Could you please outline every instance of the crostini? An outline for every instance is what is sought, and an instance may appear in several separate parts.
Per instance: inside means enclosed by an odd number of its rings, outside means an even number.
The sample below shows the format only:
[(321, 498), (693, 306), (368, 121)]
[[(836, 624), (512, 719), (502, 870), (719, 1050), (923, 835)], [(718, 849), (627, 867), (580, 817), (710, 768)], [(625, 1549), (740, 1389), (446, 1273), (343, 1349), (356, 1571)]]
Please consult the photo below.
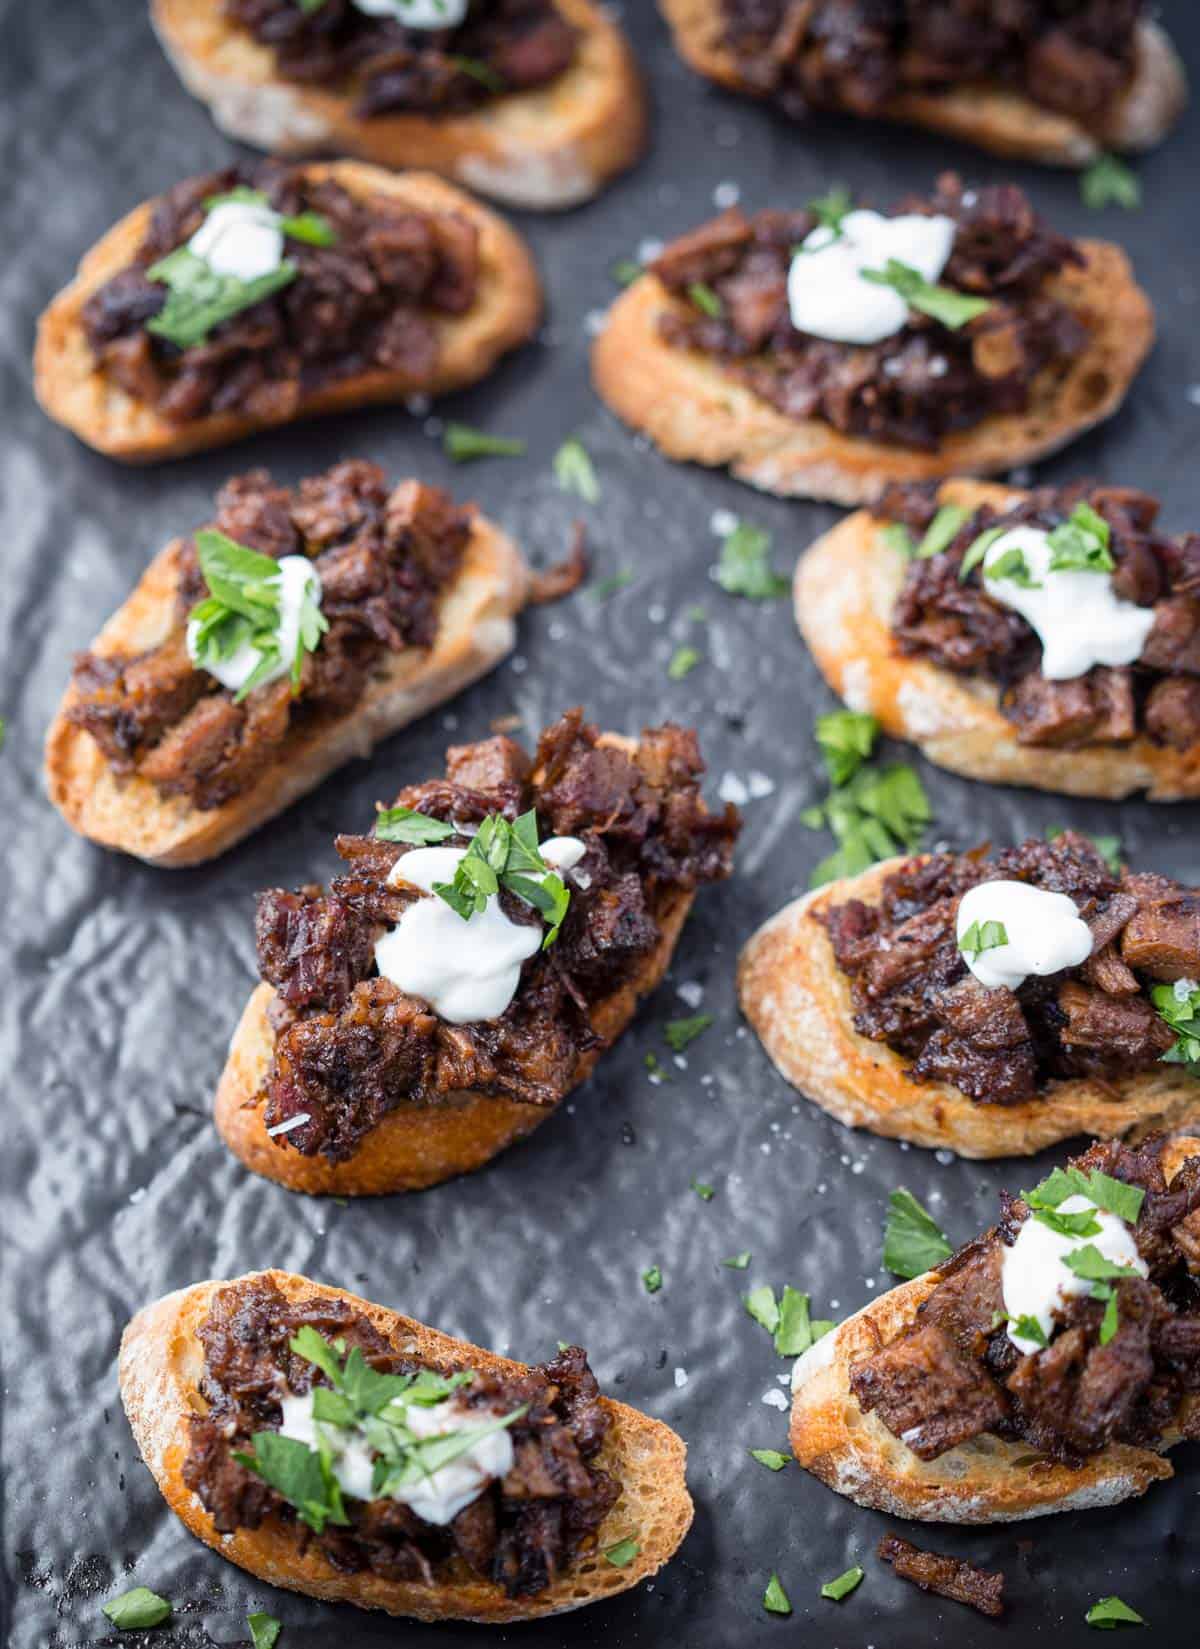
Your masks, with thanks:
[(492, 1354), (339, 1289), (277, 1270), (207, 1282), (172, 1293), (141, 1311), (124, 1330), (119, 1361), (120, 1391), (137, 1446), (166, 1501), (190, 1532), (231, 1562), (278, 1587), (406, 1617), (504, 1623), (564, 1612), (624, 1591), (657, 1572), (672, 1557), (691, 1524), (693, 1508), (685, 1483), (685, 1444), (664, 1424), (601, 1395), (583, 1350), (571, 1346), (535, 1369)]
[(585, 201), (640, 157), (646, 134), (645, 98), (632, 53), (619, 26), (595, 0), (370, 0), (322, 0), (302, 7), (293, 0), (153, 0), (150, 13), (159, 39), (187, 88), (207, 104), (216, 123), (232, 137), (279, 155), (347, 152), (386, 167), (424, 167), (513, 206), (559, 210)]
[(740, 1004), (778, 1070), (802, 1093), (845, 1124), (972, 1158), (1027, 1155), (1082, 1133), (1106, 1138), (1200, 1121), (1200, 985), (1200, 893), (1157, 873), (1134, 873), (1113, 866), (1087, 837), (1067, 831), (1048, 842), (1031, 840), (989, 859), (985, 850), (888, 860), (855, 877), (832, 882), (788, 905), (751, 937), (739, 958)]
[(128, 214), (85, 255), (74, 280), (55, 297), (38, 322), (33, 385), (44, 411), (91, 447), (123, 462), (144, 463), (184, 455), (311, 415), (447, 392), (484, 378), (501, 356), (531, 336), (541, 312), (541, 290), (532, 259), (521, 238), (493, 213), (442, 179), (419, 172), (397, 175), (363, 163), (345, 161), (301, 166), (236, 167), (187, 180)]
[(873, 714), (888, 734), (913, 741), (932, 762), (964, 776), (1070, 794), (1118, 799), (1140, 790), (1157, 802), (1200, 796), (1200, 536), (1168, 537), (1155, 530), (1158, 503), (1134, 489), (1081, 483), (1029, 492), (967, 482), (890, 487), (873, 511), (859, 511), (826, 534), (799, 560), (794, 585), (796, 621), (823, 675), (852, 709)]
[(1119, 1503), (1174, 1475), (1164, 1453), (1181, 1441), (1200, 1438), (1200, 1139), (1156, 1136), (1134, 1150), (1115, 1143), (1097, 1144), (1017, 1199), (1005, 1197), (999, 1222), (944, 1263), (879, 1297), (824, 1337), (794, 1364), (790, 1437), (796, 1460), (834, 1490), (865, 1506), (920, 1521), (973, 1524), (1007, 1521)]
[(669, 963), (697, 886), (728, 876), (739, 819), (733, 807), (709, 814), (698, 791), (703, 766), (694, 734), (672, 725), (646, 730), (638, 741), (600, 734), (574, 709), (542, 733), (534, 758), (504, 735), (448, 750), (446, 777), (407, 787), (377, 818), (373, 834), (340, 836), (335, 845), (346, 867), (327, 892), (270, 890), (258, 898), (256, 937), (261, 978), (236, 1029), (216, 1097), (216, 1125), (226, 1143), (249, 1168), (296, 1191), (352, 1195), (414, 1190), (477, 1168), (544, 1121), (627, 1026), (641, 998), (657, 986)]
[(1153, 313), (1122, 249), (1106, 242), (1066, 239), (1041, 219), (1015, 185), (968, 189), (947, 173), (929, 198), (907, 200), (887, 214), (857, 208), (838, 190), (800, 210), (744, 212), (735, 207), (669, 245), (615, 302), (592, 350), (594, 384), (606, 404), (671, 458), (730, 468), (735, 477), (769, 492), (854, 504), (873, 499), (887, 482), (1002, 471), (1060, 448), (1117, 410), (1153, 341)]
[(329, 773), (486, 673), (513, 648), (516, 616), (529, 593), (529, 572), (516, 545), (472, 507), (458, 507), (446, 493), (410, 480), (390, 489), (378, 465), (349, 460), (288, 490), (260, 470), (232, 479), (218, 496), (215, 523), (164, 548), (87, 652), (78, 655), (70, 685), (48, 732), (45, 763), (48, 794), (72, 828), (94, 841), (166, 867), (212, 859), (314, 787)]
[(891, 0), (883, 6), (824, 0), (800, 8), (772, 0), (658, 0), (681, 54), (698, 73), (732, 90), (768, 100), (794, 118), (822, 109), (913, 124), (1019, 159), (1069, 166), (1085, 166), (1107, 150), (1145, 150), (1158, 144), (1174, 125), (1187, 100), (1187, 83), (1179, 55), (1143, 0), (1114, 7), (1083, 0), (1052, 6), (966, 5), (957, 0)]

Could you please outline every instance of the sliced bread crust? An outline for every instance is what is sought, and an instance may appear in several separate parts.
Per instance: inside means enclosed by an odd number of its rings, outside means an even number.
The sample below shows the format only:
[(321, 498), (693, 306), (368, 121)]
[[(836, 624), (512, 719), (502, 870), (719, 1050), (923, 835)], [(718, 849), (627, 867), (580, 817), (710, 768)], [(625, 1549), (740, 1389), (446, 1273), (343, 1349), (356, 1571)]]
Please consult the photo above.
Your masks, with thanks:
[(880, 903), (883, 881), (905, 860), (887, 860), (852, 878), (834, 881), (786, 905), (748, 940), (738, 961), (739, 1004), (779, 1072), (799, 1091), (843, 1123), (930, 1148), (947, 1148), (968, 1159), (1029, 1155), (1081, 1133), (1108, 1139), (1200, 1122), (1200, 1084), (1181, 1067), (1161, 1063), (1148, 1072), (1115, 1076), (1102, 1083), (1080, 1078), (1053, 1082), (1035, 1099), (1015, 1105), (981, 1105), (949, 1083), (915, 1082), (908, 1077), (909, 1061), (883, 1043), (862, 1037), (854, 1029), (850, 981), (837, 966), (830, 940), (817, 916), (832, 906), (854, 897), (869, 905)]
[(480, 270), (475, 302), (463, 316), (437, 316), (435, 323), (440, 348), (434, 380), (377, 368), (331, 382), (303, 397), (295, 414), (273, 418), (254, 417), (239, 411), (215, 414), (184, 423), (171, 423), (151, 405), (130, 395), (97, 367), (82, 324), (82, 309), (92, 294), (132, 261), (144, 238), (155, 200), (136, 206), (86, 253), (73, 280), (54, 298), (39, 319), (34, 358), (34, 389), (42, 410), (96, 450), (126, 463), (155, 462), (226, 444), (255, 431), (307, 417), (424, 394), (439, 395), (483, 379), (501, 356), (531, 336), (541, 314), (542, 292), (531, 254), (522, 239), (496, 214), (441, 178), (420, 171), (398, 175), (361, 162), (310, 163), (304, 170), (309, 180), (334, 180), (358, 198), (384, 194), (420, 210), (453, 213), (469, 219), (479, 230)]
[[(501, 1624), (560, 1613), (624, 1591), (657, 1572), (673, 1555), (690, 1526), (694, 1509), (685, 1482), (686, 1446), (673, 1430), (624, 1404), (601, 1398), (612, 1424), (596, 1463), (619, 1482), (622, 1493), (598, 1531), (596, 1549), (580, 1557), (561, 1578), (535, 1597), (512, 1599), (459, 1562), (432, 1585), (388, 1580), (371, 1572), (348, 1574), (330, 1565), (313, 1542), (301, 1553), (296, 1528), (269, 1516), (258, 1529), (221, 1536), (197, 1497), (183, 1483), (182, 1468), (188, 1449), (188, 1418), (206, 1411), (198, 1388), (205, 1360), (196, 1331), (225, 1281), (211, 1280), (171, 1293), (138, 1313), (124, 1331), (119, 1358), (119, 1389), (138, 1449), (172, 1511), (195, 1536), (235, 1564), (271, 1584), (323, 1599), (425, 1620), (457, 1619)], [(437, 1365), (519, 1376), (525, 1366), (441, 1333), (352, 1294), (286, 1272), (271, 1270), (235, 1280), (244, 1283), (263, 1277), (293, 1302), (312, 1296), (345, 1301), (402, 1352)], [(625, 1538), (638, 1544), (629, 1564), (618, 1568), (603, 1558), (604, 1551)]]
[(546, 86), (503, 96), (477, 110), (437, 119), (417, 114), (394, 114), (361, 119), (354, 112), (354, 97), (325, 87), (296, 84), (277, 75), (273, 52), (227, 18), (218, 0), (152, 0), (151, 17), (159, 40), (187, 89), (208, 106), (216, 124), (232, 137), (273, 153), (298, 156), (334, 150), (393, 168), (422, 167), (510, 205), (532, 209), (564, 209), (590, 199), (609, 180), (635, 163), (644, 148), (647, 126), (645, 99), (635, 60), (621, 29), (594, 0), (556, 0), (560, 11), (582, 36), (568, 71)]

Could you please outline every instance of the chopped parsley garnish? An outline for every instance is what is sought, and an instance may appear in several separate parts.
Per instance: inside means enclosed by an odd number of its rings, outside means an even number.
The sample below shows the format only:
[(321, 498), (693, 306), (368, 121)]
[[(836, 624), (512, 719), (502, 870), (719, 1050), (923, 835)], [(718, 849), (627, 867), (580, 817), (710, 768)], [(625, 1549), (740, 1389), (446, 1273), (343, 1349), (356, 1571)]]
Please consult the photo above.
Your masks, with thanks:
[(1062, 1263), (1077, 1276), (1089, 1282), (1102, 1282), (1129, 1278), (1138, 1275), (1134, 1268), (1119, 1264), (1109, 1259), (1093, 1244), (1089, 1243), (1068, 1252), (1062, 1256)]
[(612, 266), (611, 272), (613, 280), (622, 287), (627, 287), (640, 278), (644, 271), (642, 265), (634, 259), (621, 259)]
[(865, 1572), (862, 1567), (855, 1565), (831, 1581), (821, 1586), (820, 1593), (821, 1597), (835, 1601), (840, 1601), (854, 1591), (864, 1578)]
[(777, 1472), (784, 1468), (789, 1462), (790, 1457), (772, 1449), (749, 1449), (749, 1455), (757, 1462), (773, 1472)]
[(907, 1189), (899, 1188), (891, 1193), (885, 1231), (882, 1262), (887, 1270), (902, 1278), (911, 1279), (935, 1268), (952, 1254), (953, 1250), (948, 1240), (932, 1217)]
[(777, 1574), (772, 1572), (763, 1597), (763, 1605), (766, 1610), (773, 1613), (783, 1615), (791, 1615), (792, 1607)]
[(838, 849), (818, 865), (810, 877), (810, 886), (817, 887), (835, 879), (855, 875), (877, 862), (918, 846), (933, 813), (916, 771), (909, 765), (900, 763), (881, 768), (863, 766), (844, 787), (835, 788), (823, 803), (805, 810), (799, 817), (808, 828), (829, 827), (838, 843)]
[(1040, 1209), (1035, 1211), (1032, 1217), (1045, 1226), (1060, 1235), (1075, 1237), (1094, 1236), (1101, 1233), (1102, 1228), (1093, 1210), (1086, 1209), (1070, 1213), (1065, 1213), (1050, 1209)]
[(1151, 988), (1151, 997), (1159, 1015), (1176, 1034), (1176, 1044), (1163, 1055), (1163, 1061), (1193, 1067), (1200, 1066), (1200, 984), (1189, 978), (1169, 983), (1154, 984)]
[(440, 843), (456, 833), (455, 826), (405, 806), (399, 806), (388, 809), (380, 809), (376, 814), (375, 833), (380, 840), (421, 845)]
[(274, 1649), (282, 1629), (282, 1623), (277, 1619), (262, 1611), (257, 1611), (247, 1616), (247, 1622), (251, 1635), (252, 1649)]
[(121, 1630), (137, 1630), (158, 1626), (172, 1614), (172, 1604), (146, 1587), (139, 1586), (103, 1604), (102, 1611), (114, 1626)]
[(828, 229), (836, 236), (841, 234), (843, 221), (846, 216), (853, 208), (853, 199), (849, 190), (841, 185), (833, 185), (824, 196), (813, 198), (806, 203), (806, 210), (817, 219), (819, 225)]
[(917, 558), (928, 559), (941, 553), (950, 545), (970, 516), (971, 511), (964, 507), (947, 503), (938, 509), (917, 548)]
[[(194, 534), (200, 568), (211, 595), (188, 613), (189, 649), (197, 667), (211, 671), (248, 643), (260, 655), (259, 662), (234, 697), (241, 703), (262, 681), (279, 673), (280, 657), (278, 633), (281, 621), (280, 562), (244, 546), (215, 529), (204, 529)], [(286, 662), (294, 692), (298, 692), (305, 652), (315, 650), (328, 627), (310, 581), (305, 587), (294, 657)]]
[(1119, 1598), (1113, 1595), (1099, 1600), (1089, 1608), (1085, 1616), (1086, 1624), (1103, 1629), (1115, 1629), (1121, 1625), (1146, 1625), (1144, 1618)]
[(663, 1281), (662, 1273), (660, 1267), (653, 1264), (642, 1273), (642, 1282), (647, 1293), (654, 1294), (661, 1289)]
[(870, 714), (843, 709), (818, 716), (815, 723), (815, 736), (822, 753), (831, 782), (838, 787), (846, 785), (870, 755), (879, 732), (879, 722)]
[(310, 211), (292, 215), (274, 213), (266, 194), (246, 186), (237, 186), (231, 191), (207, 198), (204, 203), (207, 212), (222, 204), (243, 204), (256, 206), (272, 213), (277, 219), (279, 228), (285, 236), (313, 246), (327, 247), (335, 245), (338, 239), (337, 233), (329, 220), (320, 214)]
[(610, 1564), (619, 1568), (625, 1567), (640, 1553), (640, 1545), (638, 1541), (630, 1536), (605, 1549), (603, 1556)]
[(988, 920), (981, 923), (977, 920), (972, 922), (958, 940), (957, 949), (970, 960), (974, 960), (987, 951), (1007, 945), (1009, 941), (1006, 929), (1003, 923), (995, 920)]
[(908, 527), (900, 522), (889, 522), (880, 528), (878, 535), (883, 544), (889, 549), (907, 559), (913, 559), (917, 553), (917, 543)]
[(744, 1251), (736, 1255), (725, 1258), (721, 1262), (722, 1266), (729, 1269), (742, 1270), (747, 1269), (752, 1259), (751, 1251)]
[(774, 1337), (774, 1343), (777, 1353), (782, 1356), (798, 1356), (809, 1349), (812, 1343), (809, 1295), (795, 1289), (790, 1285), (785, 1285), (780, 1299), (778, 1324)]
[(1127, 164), (1112, 154), (1102, 154), (1081, 174), (1080, 185), (1081, 200), (1089, 209), (1098, 210), (1115, 204), (1127, 210), (1138, 208), (1141, 203), (1140, 180)]
[(976, 537), (968, 547), (960, 564), (958, 577), (960, 582), (964, 582), (974, 568), (983, 562), (989, 549), (1007, 530), (1002, 524), (986, 529)]
[(518, 457), (526, 455), (527, 445), (524, 440), (493, 435), (458, 422), (450, 422), (444, 427), (443, 446), (447, 455), (456, 463), (467, 462), (486, 457)]
[(951, 330), (958, 330), (991, 308), (990, 300), (971, 296), (928, 281), (915, 269), (896, 259), (889, 259), (882, 270), (860, 270), (860, 278), (872, 283), (891, 287), (910, 307), (936, 320)]
[(1069, 519), (1054, 528), (1047, 534), (1047, 543), (1050, 550), (1049, 571), (1080, 571), (1107, 573), (1115, 570), (1115, 562), (1110, 549), (1111, 532), (1108, 522), (1085, 501), (1081, 501), (1074, 509)]
[(667, 1082), (671, 1080), (670, 1073), (666, 1070), (653, 1052), (649, 1051), (644, 1054), (644, 1064), (652, 1079), (662, 1082)]
[(780, 1310), (775, 1298), (774, 1291), (769, 1285), (761, 1285), (742, 1298), (746, 1312), (769, 1333), (774, 1334), (780, 1322)]
[(723, 315), (723, 304), (717, 293), (707, 283), (696, 281), (687, 286), (687, 294), (694, 306), (710, 318), (717, 319)]
[[(1048, 1345), (1048, 1339), (1037, 1318), (1029, 1315), (1021, 1315), (1017, 1317), (1007, 1317), (1015, 1337), (1042, 1348)], [(1000, 1313), (1001, 1320), (1005, 1320), (1006, 1314)]]
[(1009, 581), (1021, 588), (1030, 589), (1039, 589), (1043, 587), (1033, 576), (1023, 550), (1015, 545), (1006, 550), (985, 568), (985, 579), (992, 581)]
[(667, 673), (670, 680), (679, 680), (685, 677), (700, 663), (702, 655), (697, 649), (689, 645), (683, 645), (676, 649), (669, 662)]
[(475, 80), (492, 93), (499, 94), (506, 90), (507, 83), (502, 75), (486, 62), (473, 58), (460, 55), (451, 55), (447, 60), (460, 72)]
[(548, 949), (556, 939), (570, 904), (570, 894), (561, 877), (549, 868), (539, 851), (536, 812), (531, 809), (511, 823), (500, 814), (487, 815), (479, 826), (450, 883), (434, 883), (431, 889), (465, 920), (482, 912), (501, 886), (540, 912), (548, 928), (541, 948)]
[(600, 496), (600, 488), (592, 460), (579, 438), (571, 435), (559, 448), (553, 462), (554, 473), (560, 490), (574, 494), (590, 505), (597, 503)]
[(714, 580), (728, 593), (754, 600), (771, 600), (785, 595), (790, 588), (790, 580), (774, 572), (770, 559), (772, 541), (770, 533), (749, 523), (740, 522), (723, 538), (719, 562), (713, 573)]
[[(1121, 872), (1122, 846), (1120, 836), (1104, 834), (1098, 835), (1076, 832), (1085, 835), (1099, 853), (1115, 876), (1119, 876)], [(1065, 827), (1055, 826), (1047, 829), (1046, 836), (1048, 841), (1053, 841), (1065, 834)]]
[(1021, 1192), (1021, 1197), (1031, 1209), (1056, 1209), (1072, 1195), (1084, 1196), (1094, 1207), (1113, 1214), (1130, 1224), (1137, 1223), (1146, 1193), (1141, 1187), (1128, 1184), (1098, 1170), (1085, 1171), (1074, 1165), (1063, 1168), (1055, 1168), (1048, 1177), (1031, 1190)]
[(216, 272), (184, 244), (146, 269), (147, 279), (167, 286), (167, 298), (161, 310), (146, 322), (146, 330), (185, 351), (204, 342), (215, 327), (290, 284), (298, 272), (296, 263), (284, 258), (276, 269), (249, 281)]
[(679, 1053), (713, 1024), (713, 1015), (709, 1013), (701, 1013), (693, 1016), (669, 1021), (664, 1025), (664, 1037), (674, 1052)]
[(624, 588), (628, 587), (634, 580), (634, 574), (631, 569), (623, 568), (616, 573), (590, 587), (589, 593), (593, 599), (602, 600)]
[(712, 1200), (715, 1194), (715, 1188), (710, 1184), (698, 1181), (694, 1177), (690, 1183), (690, 1188), (702, 1201), (707, 1202)]

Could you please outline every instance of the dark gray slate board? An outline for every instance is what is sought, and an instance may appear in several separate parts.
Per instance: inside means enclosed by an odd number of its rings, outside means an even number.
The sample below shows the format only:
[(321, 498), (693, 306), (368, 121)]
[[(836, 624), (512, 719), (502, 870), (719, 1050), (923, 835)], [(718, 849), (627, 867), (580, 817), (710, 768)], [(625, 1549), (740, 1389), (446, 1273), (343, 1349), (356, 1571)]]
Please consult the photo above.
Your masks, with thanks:
[[(1059, 1649), (1091, 1642), (1085, 1607), (1114, 1591), (1142, 1610), (1161, 1644), (1195, 1641), (1199, 1451), (1180, 1455), (1177, 1478), (1137, 1506), (988, 1531), (934, 1531), (931, 1543), (1008, 1572), (1013, 1609), (1004, 1627), (907, 1587), (870, 1555), (889, 1521), (844, 1502), (792, 1467), (774, 1477), (746, 1458), (748, 1446), (785, 1446), (785, 1416), (762, 1401), (786, 1369), (738, 1301), (749, 1282), (805, 1287), (819, 1315), (845, 1315), (888, 1284), (879, 1264), (881, 1215), (890, 1188), (907, 1183), (960, 1239), (989, 1222), (999, 1186), (1024, 1182), (1031, 1167), (949, 1162), (841, 1128), (791, 1093), (738, 1020), (731, 985), (737, 945), (804, 884), (829, 842), (797, 825), (797, 812), (823, 788), (809, 727), (831, 700), (794, 632), (787, 605), (733, 601), (709, 582), (713, 510), (734, 510), (772, 530), (782, 566), (837, 517), (832, 509), (760, 498), (723, 477), (668, 464), (617, 425), (593, 398), (585, 371), (589, 328), (613, 295), (610, 263), (709, 214), (717, 184), (735, 182), (750, 206), (806, 197), (837, 178), (885, 201), (953, 163), (978, 180), (1007, 175), (1001, 163), (921, 137), (833, 121), (803, 131), (703, 86), (675, 58), (650, 0), (623, 7), (654, 91), (656, 139), (644, 166), (589, 208), (557, 219), (521, 218), (543, 268), (551, 309), (539, 342), (444, 411), (530, 440), (529, 458), (454, 471), (419, 424), (397, 409), (310, 425), (160, 470), (129, 472), (89, 453), (44, 419), (30, 398), (29, 357), (36, 314), (90, 243), (133, 202), (226, 159), (231, 149), (175, 80), (135, 3), (0, 6), (5, 254), (0, 269), (0, 367), (6, 430), (0, 449), (0, 711), (10, 719), (0, 776), (7, 976), (0, 998), (0, 1052), (7, 1072), (3, 1164), (4, 1547), (13, 1649), (111, 1642), (98, 1602), (136, 1581), (176, 1599), (177, 1623), (157, 1638), (183, 1646), (244, 1641), (246, 1610), (265, 1607), (285, 1620), (285, 1646), (484, 1643), (480, 1629), (422, 1628), (270, 1592), (195, 1543), (166, 1510), (135, 1452), (115, 1393), (114, 1356), (122, 1324), (139, 1304), (196, 1279), (276, 1264), (344, 1285), (478, 1342), (536, 1361), (560, 1338), (584, 1341), (607, 1388), (673, 1424), (689, 1442), (696, 1523), (677, 1561), (652, 1585), (596, 1610), (492, 1638), (537, 1645), (704, 1646), (820, 1641), (842, 1649), (988, 1645), (1001, 1633)], [(436, 768), (443, 745), (514, 711), (530, 730), (578, 699), (604, 724), (629, 731), (665, 715), (698, 724), (714, 776), (768, 774), (774, 793), (750, 803), (737, 880), (701, 899), (668, 982), (594, 1080), (529, 1142), (476, 1176), (415, 1197), (348, 1206), (296, 1198), (243, 1172), (217, 1142), (207, 1111), (226, 1043), (253, 976), (252, 892), (325, 874), (334, 830), (366, 820), (375, 799)], [(202, 519), (227, 472), (263, 463), (290, 481), (343, 455), (366, 455), (466, 491), (546, 561), (561, 553), (576, 505), (555, 490), (549, 460), (570, 429), (593, 453), (605, 491), (588, 518), (599, 578), (628, 563), (638, 581), (605, 603), (583, 595), (525, 618), (518, 654), (487, 681), (356, 766), (211, 868), (162, 874), (92, 849), (67, 833), (40, 790), (40, 743), (69, 665), (166, 537)], [(1088, 215), (1071, 176), (1026, 169), (1020, 179), (1065, 228), (1124, 239), (1158, 309), (1162, 341), (1121, 416), (1043, 472), (1127, 480), (1162, 494), (1171, 527), (1200, 526), (1200, 358), (1194, 165), (1200, 143), (1200, 104), (1166, 149), (1144, 163), (1145, 209)], [(1003, 842), (1063, 821), (1121, 833), (1133, 862), (1195, 877), (1195, 807), (1103, 806), (980, 787), (923, 769), (946, 840)], [(646, 1077), (684, 983), (699, 983), (717, 1023), (661, 1087)], [(861, 1560), (869, 1577), (842, 1606), (819, 1600), (819, 1584)], [(790, 1622), (764, 1615), (759, 1599), (777, 1568), (796, 1607)], [(1168, 20), (1196, 63), (1200, 16), (1178, 0)], [(666, 660), (686, 640), (705, 658), (683, 682), (668, 681)], [(749, 1273), (722, 1270), (721, 1257), (752, 1249)], [(638, 1276), (653, 1261), (666, 1282), (649, 1298)], [(707, 1205), (687, 1188), (694, 1175), (717, 1186)]]

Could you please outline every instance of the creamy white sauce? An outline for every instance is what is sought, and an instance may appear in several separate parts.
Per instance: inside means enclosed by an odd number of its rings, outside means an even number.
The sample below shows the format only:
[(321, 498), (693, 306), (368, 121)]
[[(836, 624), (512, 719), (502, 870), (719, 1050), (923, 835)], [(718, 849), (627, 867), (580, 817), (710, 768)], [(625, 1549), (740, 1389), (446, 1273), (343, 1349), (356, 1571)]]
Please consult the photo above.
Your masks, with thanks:
[(1023, 882), (1002, 879), (977, 884), (961, 897), (956, 920), (956, 932), (959, 943), (974, 923), (1001, 922), (1008, 942), (981, 952), (963, 952), (968, 968), (985, 987), (1015, 990), (1030, 976), (1046, 976), (1081, 964), (1092, 954), (1092, 933), (1080, 917), (1072, 899), (1064, 894), (1044, 890)]
[[(457, 1458), (414, 1483), (396, 1488), (388, 1497), (406, 1505), (427, 1522), (443, 1526), (474, 1501), (490, 1481), (504, 1476), (513, 1466), (513, 1445), (508, 1429), (498, 1429), (481, 1438)], [(316, 1421), (313, 1415), (313, 1392), (300, 1396), (290, 1392), (282, 1401), (283, 1418), (279, 1433), (316, 1449), (319, 1437), (330, 1447), (332, 1472), (344, 1494), (366, 1501), (375, 1498), (373, 1488), (374, 1455), (359, 1430)], [(480, 1426), (495, 1418), (489, 1411), (469, 1408), (453, 1399), (429, 1406), (410, 1405), (405, 1408), (405, 1423), (414, 1434), (422, 1438)]]
[[(1154, 609), (1127, 602), (1115, 594), (1109, 573), (1065, 570), (1048, 571), (1051, 551), (1046, 530), (1020, 525), (995, 540), (983, 558), (983, 585), (990, 598), (1018, 612), (1036, 632), (1043, 645), (1042, 673), (1049, 681), (1079, 678), (1097, 665), (1118, 666), (1130, 664), (1139, 658), (1154, 620)], [(1007, 551), (1020, 550), (1036, 588), (1027, 588), (1009, 578), (993, 579), (988, 572)]]
[(248, 282), (276, 272), (283, 260), (284, 240), (280, 217), (268, 205), (245, 201), (225, 201), (214, 206), (187, 244), (190, 251), (205, 262), (215, 274)]
[[(464, 920), (442, 898), (432, 895), (434, 883), (450, 883), (466, 849), (445, 847), (416, 848), (399, 858), (388, 879), (392, 885), (406, 883), (431, 896), (417, 900), (404, 911), (398, 923), (376, 942), (375, 958), (379, 973), (407, 993), (425, 999), (447, 1023), (464, 1024), (499, 1018), (516, 993), (522, 963), (537, 952), (545, 935), (542, 924), (516, 924), (504, 913), (498, 898), (489, 899), (484, 909)], [(569, 871), (583, 858), (587, 846), (575, 837), (562, 837), (541, 842), (538, 852), (555, 872)]]
[(798, 330), (832, 341), (864, 345), (876, 343), (897, 333), (907, 323), (909, 307), (893, 288), (862, 280), (861, 270), (883, 270), (891, 258), (916, 270), (929, 282), (939, 280), (952, 250), (957, 225), (951, 217), (910, 214), (889, 218), (866, 209), (849, 212), (842, 220), (840, 236), (824, 225), (810, 232), (792, 260), (787, 283), (791, 323)]
[[(269, 581), (279, 587), (279, 623), (274, 633), (278, 646), (278, 659), (258, 685), (275, 681), (290, 672), (299, 641), (301, 613), (307, 591), (311, 590), (318, 607), (321, 600), (320, 577), (311, 560), (304, 556), (284, 556), (278, 561), (279, 573)], [(227, 689), (236, 693), (242, 688), (261, 661), (261, 653), (248, 641), (244, 642), (227, 658), (212, 664), (199, 665), (196, 657), (195, 640), (198, 626), (194, 620), (188, 623), (186, 634), (187, 651), (194, 664), (210, 673)]]
[[(1148, 1268), (1139, 1255), (1131, 1228), (1115, 1214), (1094, 1209), (1086, 1196), (1074, 1195), (1062, 1201), (1058, 1211), (1069, 1214), (1091, 1209), (1101, 1230), (1094, 1236), (1067, 1236), (1054, 1231), (1032, 1216), (1023, 1223), (1012, 1246), (1003, 1249), (1002, 1286), (1005, 1311), (1013, 1318), (1026, 1317), (1035, 1318), (1047, 1340), (1051, 1334), (1055, 1312), (1068, 1298), (1089, 1292), (1092, 1285), (1063, 1264), (1064, 1255), (1092, 1245), (1110, 1262), (1131, 1268), (1143, 1277), (1148, 1275)], [(1008, 1337), (1023, 1353), (1039, 1349), (1038, 1342), (1019, 1338), (1011, 1321), (1007, 1329)]]
[(459, 26), (466, 18), (470, 0), (351, 0), (356, 8), (364, 15), (394, 19), (408, 27), (419, 28), (446, 28)]

